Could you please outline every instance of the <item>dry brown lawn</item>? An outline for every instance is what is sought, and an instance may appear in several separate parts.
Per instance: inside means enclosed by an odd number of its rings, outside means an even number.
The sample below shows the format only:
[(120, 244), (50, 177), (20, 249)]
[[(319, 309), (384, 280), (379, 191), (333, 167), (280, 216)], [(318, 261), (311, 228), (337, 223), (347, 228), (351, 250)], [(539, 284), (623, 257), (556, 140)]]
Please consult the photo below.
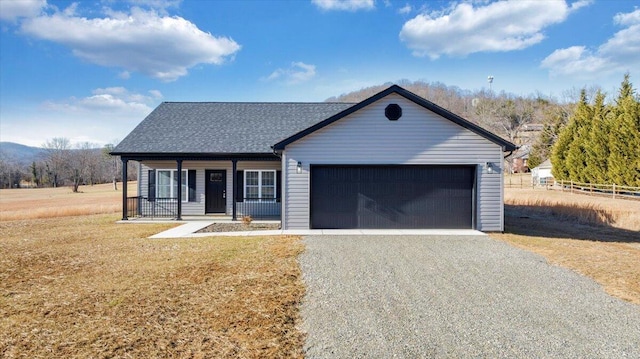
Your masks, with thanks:
[[(296, 258), (304, 248), (297, 237), (206, 238), (149, 240), (148, 236), (169, 228), (173, 224), (117, 224), (121, 193), (106, 186), (81, 187), (82, 193), (74, 194), (67, 188), (43, 190), (2, 190), (0, 196), (0, 357), (48, 358), (53, 357), (77, 358), (224, 357), (254, 358), (261, 357), (302, 357), (303, 335), (296, 329), (299, 322), (298, 304), (305, 292)], [(551, 201), (549, 193), (509, 188), (506, 192), (506, 232), (491, 236), (545, 256), (551, 263), (567, 267), (594, 279), (613, 295), (640, 304), (640, 237), (633, 226), (640, 213), (635, 202), (620, 200), (611, 203), (602, 199), (565, 194)], [(91, 214), (97, 209), (109, 214)], [(604, 213), (593, 217), (593, 211)], [(114, 207), (99, 207), (108, 203)]]
[[(22, 219), (45, 218), (91, 214), (114, 213), (121, 211), (122, 205), (122, 183), (118, 183), (118, 191), (113, 190), (113, 184), (103, 184), (91, 186), (79, 186), (79, 193), (73, 193), (70, 187), (23, 189), (0, 189), (0, 221)], [(136, 196), (136, 182), (128, 182), (127, 196)]]
[(525, 189), (505, 189), (505, 234), (493, 233), (491, 237), (508, 242), (515, 246), (540, 254), (553, 264), (564, 266), (595, 280), (610, 294), (640, 305), (640, 201), (618, 200), (552, 191)]
[[(120, 211), (120, 192), (96, 186), (76, 195), (67, 188), (43, 190), (14, 190), (1, 193), (3, 214), (0, 226), (0, 358), (148, 358), (165, 357), (215, 358), (302, 357), (302, 335), (295, 326), (299, 323), (298, 304), (305, 292), (296, 258), (304, 248), (297, 237), (206, 238), (151, 240), (146, 238), (176, 224), (118, 224), (119, 213), (91, 214), (95, 203), (117, 202), (115, 213)], [(29, 213), (28, 200), (36, 208), (51, 208), (49, 212), (43, 210), (34, 216)], [(72, 209), (59, 211), (57, 206), (65, 206)], [(13, 209), (23, 218), (14, 219)], [(69, 215), (78, 211), (84, 215)]]
[(640, 200), (618, 199), (607, 197), (576, 194), (541, 188), (513, 189), (505, 189), (505, 204), (533, 208), (550, 216), (579, 221), (580, 223), (601, 225), (636, 231), (640, 231)]
[(296, 258), (303, 246), (296, 237), (242, 238), (214, 238), (151, 240), (144, 238), (172, 226), (165, 224), (116, 225), (117, 215), (87, 215), (89, 216), (9, 221), (0, 222), (0, 333), (0, 357), (23, 357), (34, 358), (189, 357), (210, 358), (301, 357), (302, 337), (295, 327), (299, 320), (298, 305), (304, 291)]

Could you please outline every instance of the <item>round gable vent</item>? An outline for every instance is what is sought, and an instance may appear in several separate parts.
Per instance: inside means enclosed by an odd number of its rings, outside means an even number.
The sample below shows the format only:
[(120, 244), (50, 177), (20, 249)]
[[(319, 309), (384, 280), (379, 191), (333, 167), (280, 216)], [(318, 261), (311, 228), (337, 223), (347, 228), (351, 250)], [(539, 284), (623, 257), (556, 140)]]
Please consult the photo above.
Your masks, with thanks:
[(385, 115), (389, 120), (394, 121), (398, 120), (402, 115), (402, 108), (397, 104), (389, 104), (385, 109)]

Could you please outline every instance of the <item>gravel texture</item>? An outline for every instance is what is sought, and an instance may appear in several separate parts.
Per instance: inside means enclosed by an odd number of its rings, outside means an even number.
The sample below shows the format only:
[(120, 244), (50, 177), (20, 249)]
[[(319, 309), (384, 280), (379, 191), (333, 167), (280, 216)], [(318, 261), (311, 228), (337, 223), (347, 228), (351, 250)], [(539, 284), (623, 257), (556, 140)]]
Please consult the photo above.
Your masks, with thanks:
[(607, 295), (597, 283), (568, 269), (550, 265), (541, 257), (483, 236), (310, 236), (303, 239), (307, 249), (299, 258), (307, 291), (301, 307), (302, 321), (301, 329), (307, 333), (304, 349), (307, 358), (421, 358), (427, 357), (484, 358), (640, 358), (640, 307)]
[(235, 223), (214, 223), (208, 226), (197, 231), (196, 233), (204, 233), (225, 232), (252, 231), (273, 230), (277, 230), (281, 227), (279, 223), (252, 223), (248, 225), (247, 224), (234, 222)]

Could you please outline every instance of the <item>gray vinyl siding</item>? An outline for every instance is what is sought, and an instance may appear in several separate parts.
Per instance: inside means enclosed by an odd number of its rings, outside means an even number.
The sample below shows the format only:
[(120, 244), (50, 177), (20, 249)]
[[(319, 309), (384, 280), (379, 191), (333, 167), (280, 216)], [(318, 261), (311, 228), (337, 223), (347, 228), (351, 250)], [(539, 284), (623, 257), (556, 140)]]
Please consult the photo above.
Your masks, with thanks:
[[(500, 146), (396, 94), (392, 94), (287, 146), (283, 156), (284, 204), (283, 229), (309, 229), (310, 211), (309, 200), (310, 196), (309, 179), (310, 165), (322, 164), (421, 165), (439, 164), (460, 165), (476, 165), (476, 229), (487, 231), (503, 231), (502, 173), (492, 174), (483, 173), (484, 163), (489, 162), (502, 163), (502, 151)], [(403, 115), (398, 121), (388, 121), (384, 115), (385, 106), (395, 102), (402, 107)], [(295, 173), (298, 160), (302, 163), (303, 170), (301, 174)]]
[[(183, 216), (196, 215), (205, 215), (205, 170), (226, 170), (226, 185), (227, 189), (226, 204), (226, 215), (231, 215), (234, 197), (232, 165), (231, 161), (183, 161), (182, 170), (196, 170), (196, 200), (193, 202), (182, 202), (182, 212)], [(148, 190), (148, 170), (153, 169), (175, 169), (177, 165), (175, 161), (146, 161), (141, 164), (141, 173), (139, 173), (139, 186), (140, 190), (139, 195), (146, 197)], [(281, 166), (279, 161), (238, 161), (237, 166), (237, 170), (244, 170), (248, 169), (259, 170), (280, 170)], [(280, 213), (273, 213), (277, 215)]]

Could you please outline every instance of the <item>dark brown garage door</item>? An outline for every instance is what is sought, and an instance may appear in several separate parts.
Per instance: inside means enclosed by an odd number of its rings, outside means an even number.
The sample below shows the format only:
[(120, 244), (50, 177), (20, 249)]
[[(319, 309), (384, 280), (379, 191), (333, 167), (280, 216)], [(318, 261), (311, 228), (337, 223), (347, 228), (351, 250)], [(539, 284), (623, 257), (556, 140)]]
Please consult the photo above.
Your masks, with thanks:
[(475, 167), (471, 166), (316, 166), (311, 167), (311, 228), (334, 229), (352, 229), (356, 228), (369, 229), (467, 229), (473, 227), (473, 194)]

